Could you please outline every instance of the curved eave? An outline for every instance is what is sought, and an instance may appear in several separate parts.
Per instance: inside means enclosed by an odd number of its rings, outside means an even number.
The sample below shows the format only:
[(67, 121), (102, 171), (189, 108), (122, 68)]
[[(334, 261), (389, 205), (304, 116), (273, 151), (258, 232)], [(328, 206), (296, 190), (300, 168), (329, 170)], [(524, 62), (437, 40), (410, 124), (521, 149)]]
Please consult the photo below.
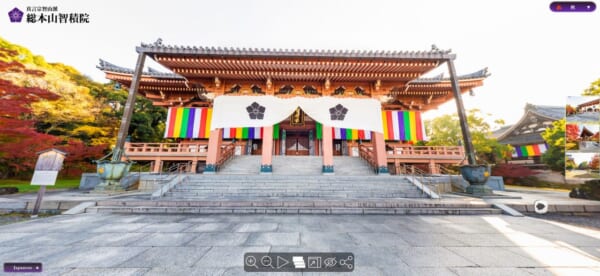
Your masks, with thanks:
[[(457, 80), (462, 81), (482, 81), (492, 75), (490, 74), (487, 67), (478, 71), (468, 74), (461, 75), (457, 76)], [(429, 78), (419, 78), (414, 80), (409, 83), (413, 84), (429, 84), (448, 83), (452, 82), (450, 78), (444, 78), (442, 73), (438, 76)]]
[[(106, 61), (102, 59), (99, 59), (99, 65), (96, 66), (96, 68), (106, 73), (118, 74), (125, 75), (134, 75), (134, 70), (129, 68), (121, 67)], [(149, 68), (150, 70), (142, 72), (142, 77), (151, 78), (171, 79), (186, 80), (183, 76), (173, 73), (162, 72)]]

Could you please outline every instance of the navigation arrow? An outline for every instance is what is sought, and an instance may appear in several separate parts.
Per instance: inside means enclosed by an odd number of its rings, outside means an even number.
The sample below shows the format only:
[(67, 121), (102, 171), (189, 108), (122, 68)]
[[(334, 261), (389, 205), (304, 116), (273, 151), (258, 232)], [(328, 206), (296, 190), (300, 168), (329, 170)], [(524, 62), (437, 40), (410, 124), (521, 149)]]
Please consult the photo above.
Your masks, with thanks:
[(277, 264), (277, 269), (279, 269), (284, 266), (285, 266), (290, 263), (289, 261), (284, 258), (280, 257), (282, 256), (277, 256), (276, 262)]

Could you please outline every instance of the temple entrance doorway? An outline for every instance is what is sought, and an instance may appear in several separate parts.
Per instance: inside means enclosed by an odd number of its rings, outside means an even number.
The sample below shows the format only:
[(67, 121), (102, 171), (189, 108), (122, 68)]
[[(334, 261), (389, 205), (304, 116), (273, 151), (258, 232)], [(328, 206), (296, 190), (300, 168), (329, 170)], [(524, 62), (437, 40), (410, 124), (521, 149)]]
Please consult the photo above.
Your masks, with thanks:
[(337, 140), (333, 140), (333, 155), (335, 156), (339, 156), (344, 155), (344, 150), (343, 150), (345, 145), (344, 141), (335, 139)]
[(294, 156), (306, 156), (310, 154), (310, 150), (309, 131), (287, 131), (286, 136), (285, 144), (286, 148), (285, 155)]
[(262, 153), (262, 140), (260, 139), (250, 139), (248, 140), (247, 149), (247, 154), (254, 155), (261, 155)]

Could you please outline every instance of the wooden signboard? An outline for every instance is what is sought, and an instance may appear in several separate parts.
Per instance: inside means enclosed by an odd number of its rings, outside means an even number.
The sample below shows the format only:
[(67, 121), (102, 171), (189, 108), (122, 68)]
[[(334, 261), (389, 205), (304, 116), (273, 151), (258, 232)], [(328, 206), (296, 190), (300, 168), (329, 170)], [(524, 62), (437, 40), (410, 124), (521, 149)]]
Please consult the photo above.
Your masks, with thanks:
[(66, 154), (67, 153), (54, 149), (50, 149), (37, 153), (39, 154), (34, 173), (31, 181), (31, 185), (40, 185), (34, 209), (31, 216), (36, 218), (44, 195), (46, 186), (51, 186), (55, 185), (58, 173), (62, 167)]

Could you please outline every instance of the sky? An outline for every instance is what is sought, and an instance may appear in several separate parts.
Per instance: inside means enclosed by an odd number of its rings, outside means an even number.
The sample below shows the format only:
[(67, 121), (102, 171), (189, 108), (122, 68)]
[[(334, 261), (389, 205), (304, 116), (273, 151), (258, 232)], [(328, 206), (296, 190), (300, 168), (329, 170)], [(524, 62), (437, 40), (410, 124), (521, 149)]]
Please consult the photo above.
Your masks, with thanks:
[(579, 165), (581, 163), (585, 161), (588, 162), (590, 162), (594, 156), (595, 155), (599, 154), (597, 153), (568, 153), (569, 156), (573, 158), (575, 163)]
[[(199, 46), (314, 49), (401, 50), (430, 50), (433, 43), (441, 49), (451, 49), (457, 56), (455, 63), (458, 74), (466, 74), (488, 67), (491, 74), (482, 87), (476, 88), (473, 96), (463, 95), (466, 109), (477, 108), (490, 115), (489, 120), (502, 119), (508, 124), (515, 123), (522, 115), (526, 103), (564, 106), (568, 95), (578, 95), (600, 76), (600, 54), (596, 32), (600, 23), (600, 10), (590, 13), (552, 13), (549, 8), (550, 1), (542, 0), (529, 1), (501, 0), (488, 1), (440, 0), (421, 1), (383, 0), (360, 1), (352, 0), (238, 0), (202, 1), (111, 0), (95, 1), (65, 0), (5, 0), (0, 3), (0, 9), (6, 17), (0, 20), (0, 35), (13, 43), (20, 44), (45, 57), (48, 61), (65, 63), (98, 81), (106, 82), (101, 72), (95, 68), (100, 58), (124, 67), (134, 67), (136, 59), (135, 47), (142, 42), (150, 43), (161, 37), (164, 44)], [(90, 13), (90, 24), (42, 24), (10, 23), (6, 13), (15, 7), (25, 10), (29, 6), (56, 6), (59, 13)], [(457, 111), (453, 101), (442, 105), (438, 110), (425, 113), (425, 119)], [(447, 70), (445, 65), (431, 72), (431, 76)], [(148, 61), (147, 64), (160, 70), (160, 66)]]

